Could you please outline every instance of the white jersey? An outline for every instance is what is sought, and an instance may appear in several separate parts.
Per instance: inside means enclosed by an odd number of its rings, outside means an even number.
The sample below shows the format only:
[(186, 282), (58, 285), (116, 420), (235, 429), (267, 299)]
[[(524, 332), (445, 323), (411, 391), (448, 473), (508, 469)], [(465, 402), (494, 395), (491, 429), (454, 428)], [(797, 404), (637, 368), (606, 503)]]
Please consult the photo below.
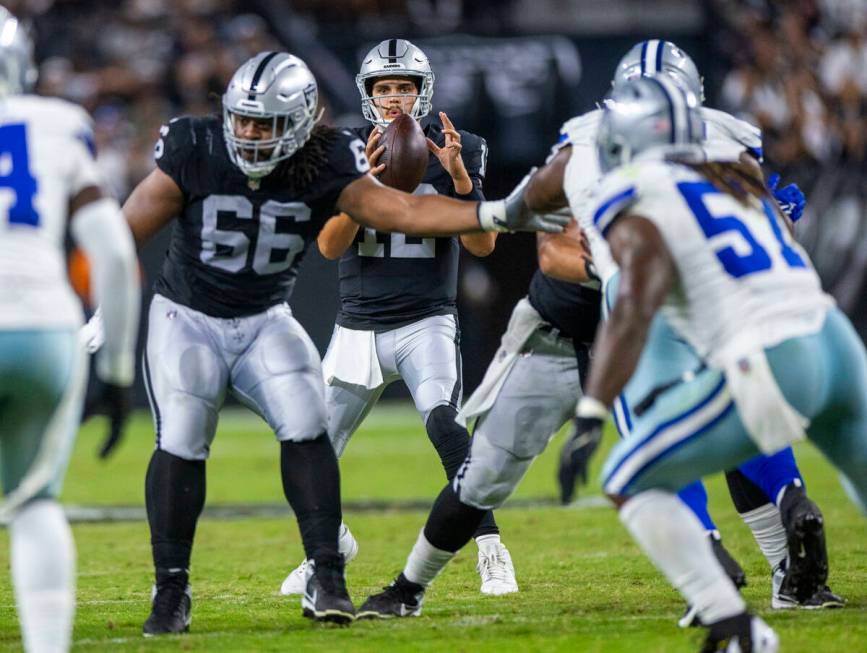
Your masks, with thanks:
[(834, 301), (822, 291), (820, 281), (808, 257), (790, 235), (769, 200), (755, 201), (749, 206), (720, 191), (692, 168), (647, 158), (619, 168), (603, 178), (592, 219), (604, 236), (623, 210), (650, 219), (658, 229), (676, 265), (678, 279), (661, 308), (667, 320), (710, 364), (723, 368), (760, 349), (770, 347), (786, 339), (817, 332)]
[(85, 187), (101, 184), (93, 153), (91, 121), (85, 111), (73, 104), (60, 100), (25, 95), (0, 98), (0, 329), (74, 328), (82, 324), (82, 308), (68, 281), (64, 245), (68, 219), (68, 201)]
[[(592, 208), (601, 175), (597, 157), (596, 138), (603, 113), (603, 109), (596, 109), (566, 122), (561, 129), (561, 140), (554, 148), (554, 154), (566, 145), (571, 145), (572, 153), (564, 174), (564, 189), (572, 213), (588, 239), (595, 268), (603, 284), (617, 271), (617, 266), (612, 257), (607, 243), (593, 225)], [(722, 161), (736, 161), (742, 152), (748, 151), (760, 161), (762, 154), (761, 133), (759, 129), (722, 111), (701, 107), (701, 113), (705, 130), (705, 139), (703, 145), (709, 160)]]

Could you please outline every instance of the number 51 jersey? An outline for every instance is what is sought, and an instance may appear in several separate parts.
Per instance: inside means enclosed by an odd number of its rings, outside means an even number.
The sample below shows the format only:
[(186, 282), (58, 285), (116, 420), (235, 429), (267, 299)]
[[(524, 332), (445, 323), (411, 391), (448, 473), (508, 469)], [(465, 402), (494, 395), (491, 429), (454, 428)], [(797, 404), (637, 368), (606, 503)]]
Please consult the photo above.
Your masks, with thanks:
[[(363, 143), (350, 133), (324, 128), (315, 130), (310, 142), (261, 180), (249, 180), (229, 159), (220, 119), (213, 117), (176, 119), (163, 128), (155, 149), (156, 165), (175, 181), (184, 194), (184, 209), (174, 227), (167, 256), (154, 291), (174, 301), (214, 317), (231, 318), (254, 314), (290, 299), (302, 257), (326, 221), (337, 212), (334, 206), (343, 188), (369, 170)], [(311, 176), (296, 184), (288, 183), (281, 175), (285, 169), (304, 165)]]
[(87, 187), (100, 185), (100, 176), (94, 157), (91, 121), (84, 109), (63, 100), (24, 95), (0, 99), (0, 329), (75, 328), (82, 323), (81, 305), (68, 283), (64, 245), (67, 230), (69, 200)]
[(649, 219), (658, 229), (675, 264), (678, 278), (660, 310), (669, 321), (712, 366), (725, 367), (743, 356), (791, 338), (817, 332), (834, 301), (822, 291), (820, 281), (805, 251), (792, 239), (767, 197), (760, 201), (752, 196), (746, 204), (718, 189), (692, 167), (655, 160), (646, 160), (618, 168), (602, 179), (593, 214), (594, 224), (605, 237), (622, 211)]

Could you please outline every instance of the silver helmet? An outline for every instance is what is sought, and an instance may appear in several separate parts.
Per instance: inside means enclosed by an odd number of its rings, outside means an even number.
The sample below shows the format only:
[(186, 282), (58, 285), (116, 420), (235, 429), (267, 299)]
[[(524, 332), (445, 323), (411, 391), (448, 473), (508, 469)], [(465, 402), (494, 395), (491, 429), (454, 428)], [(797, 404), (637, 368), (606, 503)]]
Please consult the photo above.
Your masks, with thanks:
[(24, 26), (5, 8), (0, 7), (0, 97), (29, 92), (35, 83), (37, 75), (37, 71), (33, 62), (33, 43)]
[[(243, 64), (233, 76), (222, 99), (223, 111), (223, 130), (230, 158), (249, 178), (260, 178), (272, 172), (279, 162), (289, 158), (307, 142), (317, 119), (318, 89), (314, 76), (300, 58), (283, 52), (264, 52), (256, 55)], [(272, 137), (263, 141), (236, 137), (235, 121), (239, 117), (271, 120)]]
[[(371, 96), (372, 85), (378, 77), (399, 77), (403, 76), (415, 78), (418, 92), (410, 114), (414, 119), (420, 119), (430, 112), (435, 78), (426, 55), (416, 46), (404, 39), (388, 39), (380, 43), (368, 52), (364, 59), (359, 73), (356, 77), (356, 83), (362, 99), (362, 109), (365, 119), (382, 128), (386, 127), (390, 121), (382, 118)], [(393, 96), (380, 96), (376, 99), (386, 99)]]
[(640, 154), (652, 149), (657, 149), (668, 156), (703, 160), (704, 156), (701, 147), (703, 125), (696, 96), (665, 76), (647, 78), (641, 78), (618, 85), (605, 105), (604, 111), (597, 134), (597, 151), (600, 168), (605, 172), (628, 162)]
[(655, 77), (661, 74), (668, 75), (696, 96), (700, 103), (704, 101), (703, 79), (692, 59), (672, 42), (654, 39), (637, 43), (622, 57), (616, 68), (612, 84), (615, 89), (622, 83), (642, 77)]

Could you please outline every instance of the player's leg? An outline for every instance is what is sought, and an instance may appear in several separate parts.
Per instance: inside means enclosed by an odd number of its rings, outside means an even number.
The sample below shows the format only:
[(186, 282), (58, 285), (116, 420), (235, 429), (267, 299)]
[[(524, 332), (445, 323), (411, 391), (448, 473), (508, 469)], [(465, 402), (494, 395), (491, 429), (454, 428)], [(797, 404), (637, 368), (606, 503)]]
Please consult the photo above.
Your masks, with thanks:
[(155, 573), (155, 585), (151, 612), (143, 628), (145, 635), (152, 635), (187, 631), (191, 618), (190, 559), (197, 521), (204, 506), (206, 489), (205, 467), (228, 380), (228, 367), (213, 335), (208, 317), (156, 295), (150, 307), (148, 336), (143, 358), (143, 375), (155, 425), (156, 445), (148, 467), (145, 482), (145, 495)]
[(75, 550), (70, 529), (57, 498), (80, 420), (82, 397), (87, 375), (87, 363), (80, 349), (75, 332), (0, 332), (0, 422), (4, 426), (0, 438), (0, 476), (5, 496), (0, 512), (9, 522), (12, 578), (25, 651), (64, 651), (69, 649), (75, 601)]
[(337, 458), (326, 431), (324, 388), (318, 352), (301, 325), (294, 319), (287, 305), (273, 307), (263, 316), (255, 340), (236, 362), (231, 371), (231, 387), (258, 411), (273, 430), (280, 444), (281, 477), (285, 496), (296, 516), (306, 557), (310, 562), (307, 572), (307, 587), (301, 603), (306, 617), (344, 623), (354, 619), (354, 610), (346, 589), (344, 577), (344, 561), (338, 550), (338, 538), (341, 522), (340, 486)]
[[(462, 379), (459, 329), (454, 315), (430, 317), (393, 331), (395, 342), (395, 358), (398, 371), (405, 382), (421, 415), (430, 440), (439, 455), (447, 480), (453, 479), (469, 450), (470, 441), (467, 429), (455, 421), (462, 396)], [(481, 579), (480, 592), (487, 594), (498, 595), (517, 592), (518, 588), (509, 551), (501, 541), (499, 530), (492, 511), (487, 511), (474, 534), (478, 548), (478, 569)]]
[(359, 617), (406, 616), (419, 614), (425, 589), (448, 562), (473, 536), (487, 511), (501, 505), (521, 480), (534, 459), (544, 448), (552, 436), (574, 413), (575, 399), (581, 392), (574, 354), (567, 342), (538, 332), (526, 343), (524, 354), (515, 360), (490, 410), (480, 417), (472, 439), (470, 452), (454, 479), (440, 493), (400, 575), (384, 592), (371, 596), (359, 610)]
[(620, 507), (620, 519), (653, 562), (696, 610), (701, 622), (709, 627), (709, 639), (714, 641), (736, 633), (752, 632), (754, 637), (775, 638), (763, 623), (749, 616), (742, 598), (716, 557), (699, 520), (675, 494), (678, 489), (700, 477), (733, 466), (758, 453), (741, 422), (721, 373), (705, 369), (690, 381), (682, 383), (659, 396), (653, 407), (636, 421), (633, 436), (617, 445), (604, 466), (605, 490)]

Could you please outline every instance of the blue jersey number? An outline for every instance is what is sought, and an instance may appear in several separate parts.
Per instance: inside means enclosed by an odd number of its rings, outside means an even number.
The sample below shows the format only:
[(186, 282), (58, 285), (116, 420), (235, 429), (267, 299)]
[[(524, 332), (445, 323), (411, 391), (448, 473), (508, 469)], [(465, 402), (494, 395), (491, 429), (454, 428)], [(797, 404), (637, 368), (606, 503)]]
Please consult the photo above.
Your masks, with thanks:
[[(677, 184), (679, 190), (692, 211), (705, 235), (709, 239), (728, 232), (738, 232), (746, 245), (740, 253), (730, 244), (715, 250), (716, 255), (726, 272), (735, 278), (770, 269), (773, 263), (767, 251), (752, 234), (742, 220), (734, 215), (712, 215), (703, 198), (707, 195), (722, 193), (709, 182), (682, 182)], [(767, 201), (763, 201), (764, 212), (770, 224), (773, 233), (781, 248), (781, 254), (790, 267), (806, 267), (804, 260), (784, 239), (777, 219)]]
[(10, 224), (21, 224), (35, 226), (39, 226), (39, 216), (34, 207), (34, 200), (37, 190), (37, 182), (30, 171), (26, 128), (24, 124), (8, 124), (0, 127), (0, 188), (9, 188), (14, 194), (15, 198), (8, 211), (8, 220)]

